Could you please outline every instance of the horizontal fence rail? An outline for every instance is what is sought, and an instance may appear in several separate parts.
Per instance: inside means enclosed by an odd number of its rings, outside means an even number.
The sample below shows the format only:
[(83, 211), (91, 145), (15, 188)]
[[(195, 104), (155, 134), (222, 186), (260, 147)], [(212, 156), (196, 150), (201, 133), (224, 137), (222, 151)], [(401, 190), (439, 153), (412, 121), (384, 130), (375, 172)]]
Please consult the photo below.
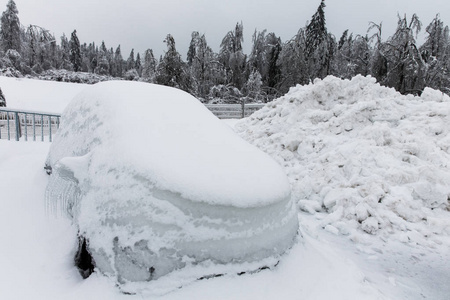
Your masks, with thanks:
[(235, 119), (248, 117), (256, 111), (262, 108), (265, 104), (244, 104), (246, 105), (240, 104), (206, 104), (206, 107), (215, 115), (220, 119)]
[(39, 139), (43, 142), (46, 138), (50, 143), (52, 140), (52, 136), (60, 126), (60, 114), (10, 109), (0, 108), (0, 139), (5, 139), (9, 140), (14, 139), (18, 141), (22, 138), (27, 142), (30, 138), (34, 141)]
[[(52, 142), (52, 137), (59, 128), (61, 115), (60, 114), (21, 110), (6, 108), (0, 108), (0, 139), (14, 140), (18, 141), (22, 138), (26, 141), (31, 140), (35, 141), (39, 140)], [(221, 119), (235, 119), (247, 117), (264, 106), (264, 104), (207, 104), (206, 107), (215, 115)]]

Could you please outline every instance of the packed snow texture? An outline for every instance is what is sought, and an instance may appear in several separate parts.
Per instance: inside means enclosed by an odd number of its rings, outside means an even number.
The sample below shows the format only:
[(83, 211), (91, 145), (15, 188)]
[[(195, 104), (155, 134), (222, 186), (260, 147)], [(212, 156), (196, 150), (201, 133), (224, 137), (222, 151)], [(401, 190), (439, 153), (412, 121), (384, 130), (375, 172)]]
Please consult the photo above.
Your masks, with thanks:
[[(123, 294), (116, 286), (116, 282), (98, 272), (83, 280), (72, 263), (77, 241), (76, 236), (77, 229), (66, 217), (56, 218), (46, 215), (44, 209), (44, 190), (49, 178), (41, 166), (49, 150), (50, 142), (13, 142), (0, 140), (0, 189), (2, 193), (0, 204), (0, 246), (3, 250), (0, 256), (0, 299), (59, 299), (162, 299), (166, 300), (193, 299), (314, 299), (318, 300), (359, 299), (432, 299), (447, 300), (450, 293), (448, 282), (450, 270), (449, 247), (436, 248), (412, 247), (408, 244), (392, 240), (384, 241), (375, 235), (365, 234), (360, 230), (360, 238), (364, 237), (364, 244), (355, 243), (341, 235), (335, 235), (329, 232), (340, 233), (333, 225), (326, 226), (327, 231), (320, 228), (320, 218), (328, 214), (324, 211), (311, 214), (299, 210), (300, 226), (303, 238), (298, 240), (274, 268), (240, 276), (231, 271), (232, 264), (223, 265), (223, 272), (229, 275), (191, 282), (199, 272), (193, 268), (182, 268), (187, 272), (174, 272), (145, 284), (147, 288), (134, 295)], [(7, 99), (21, 100), (19, 94), (27, 98), (35, 107), (46, 106), (48, 111), (56, 111), (61, 104), (79, 85), (31, 80), (11, 79), (5, 84), (4, 78), (0, 77), (2, 91), (8, 90)], [(201, 269), (203, 275), (217, 273), (217, 265), (211, 264)], [(237, 120), (226, 120), (227, 124), (233, 127)], [(173, 290), (173, 286), (181, 287)]]
[[(243, 140), (205, 108), (198, 100), (186, 93), (172, 88), (137, 82), (110, 81), (90, 86), (73, 99), (62, 115), (61, 127), (50, 148), (47, 162), (53, 169), (46, 192), (50, 205), (55, 205), (69, 214), (78, 226), (81, 234), (89, 240), (89, 247), (98, 268), (104, 273), (116, 277), (122, 283), (152, 280), (189, 265), (263, 262), (247, 267), (253, 270), (269, 264), (276, 264), (276, 258), (292, 245), (298, 230), (297, 212), (290, 195), (290, 185), (281, 167), (269, 156)], [(268, 263), (267, 258), (275, 258)]]
[(350, 80), (342, 80), (331, 76), (305, 86), (295, 86), (284, 96), (268, 104), (262, 109), (236, 125), (236, 129), (244, 138), (272, 156), (284, 167), (291, 183), (293, 196), (301, 210), (316, 215), (324, 229), (332, 233), (347, 235), (354, 241), (363, 242), (365, 234), (376, 235), (383, 239), (393, 239), (413, 245), (436, 247), (450, 245), (450, 98), (440, 92), (427, 88), (420, 97), (401, 95), (394, 90), (378, 85), (374, 78), (358, 76)]
[(6, 98), (7, 107), (16, 109), (37, 111), (42, 112), (57, 113), (61, 113), (68, 104), (73, 98), (76, 95), (88, 86), (87, 84), (78, 84), (49, 82), (38, 80), (23, 78), (12, 78), (0, 76), (0, 86)]

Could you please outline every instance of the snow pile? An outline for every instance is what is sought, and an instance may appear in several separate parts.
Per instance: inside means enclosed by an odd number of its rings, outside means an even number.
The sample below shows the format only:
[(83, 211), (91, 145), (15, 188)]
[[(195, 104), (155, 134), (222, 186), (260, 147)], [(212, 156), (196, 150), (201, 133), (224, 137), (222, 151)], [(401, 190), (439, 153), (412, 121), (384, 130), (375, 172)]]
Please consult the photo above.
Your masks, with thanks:
[(30, 110), (42, 112), (61, 113), (68, 104), (73, 98), (76, 95), (89, 85), (82, 84), (75, 84), (37, 80), (24, 78), (13, 78), (2, 76), (0, 76), (0, 87), (4, 94), (8, 108), (13, 108), (21, 110)]
[(110, 81), (88, 87), (72, 101), (63, 113), (61, 126), (51, 146), (47, 162), (53, 169), (46, 192), (50, 205), (57, 205), (68, 213), (78, 226), (81, 234), (89, 240), (89, 249), (99, 270), (123, 283), (147, 281), (158, 278), (178, 269), (197, 266), (201, 269), (215, 264), (263, 262), (249, 265), (250, 270), (267, 265), (267, 258), (273, 258), (272, 263), (293, 244), (298, 228), (297, 212), (290, 196), (290, 185), (281, 167), (266, 154), (241, 139), (230, 128), (215, 117), (195, 98), (177, 89), (137, 82)]
[(449, 97), (431, 89), (426, 89), (421, 97), (404, 96), (391, 89), (379, 86), (373, 78), (358, 76), (349, 81), (330, 76), (306, 86), (297, 86), (291, 89), (288, 94), (272, 102), (236, 126), (236, 130), (246, 139), (275, 158), (285, 169), (292, 185), (293, 195), (301, 210), (316, 215), (325, 229), (336, 234), (350, 235), (352, 240), (363, 241), (365, 232), (383, 238), (390, 237), (406, 243), (434, 247), (444, 243), (450, 245), (450, 101)]

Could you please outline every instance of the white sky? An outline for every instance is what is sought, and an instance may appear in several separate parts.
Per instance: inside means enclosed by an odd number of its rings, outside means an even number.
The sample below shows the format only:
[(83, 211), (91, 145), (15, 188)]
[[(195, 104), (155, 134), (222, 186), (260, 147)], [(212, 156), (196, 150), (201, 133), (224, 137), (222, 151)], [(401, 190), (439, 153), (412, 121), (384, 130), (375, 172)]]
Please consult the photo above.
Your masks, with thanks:
[[(175, 37), (177, 50), (185, 57), (187, 53), (192, 31), (198, 31), (205, 34), (208, 44), (217, 52), (222, 39), (228, 31), (233, 30), (236, 23), (242, 21), (244, 26), (244, 49), (247, 54), (251, 51), (252, 35), (255, 29), (261, 30), (265, 29), (276, 34), (284, 41), (295, 35), (299, 28), (303, 27), (315, 12), (321, 0), (147, 0), (15, 0), (18, 8), (21, 23), (26, 26), (30, 24), (39, 25), (54, 33), (57, 39), (64, 33), (69, 37), (75, 28), (81, 43), (94, 42), (99, 45), (103, 39), (108, 47), (116, 48), (121, 43), (122, 55), (126, 60), (132, 47), (141, 54), (148, 48), (153, 49), (157, 57), (165, 52), (166, 47), (163, 41), (168, 32)], [(412, 13), (417, 13), (423, 24), (423, 31), (438, 12), (446, 25), (450, 25), (450, 0), (327, 0), (325, 12), (328, 30), (338, 39), (346, 28), (355, 34), (365, 34), (370, 20), (378, 23), (382, 21), (384, 30), (383, 37), (387, 38), (395, 29), (398, 12), (402, 15), (406, 13), (409, 19)], [(8, 0), (0, 0), (0, 11), (5, 11)]]

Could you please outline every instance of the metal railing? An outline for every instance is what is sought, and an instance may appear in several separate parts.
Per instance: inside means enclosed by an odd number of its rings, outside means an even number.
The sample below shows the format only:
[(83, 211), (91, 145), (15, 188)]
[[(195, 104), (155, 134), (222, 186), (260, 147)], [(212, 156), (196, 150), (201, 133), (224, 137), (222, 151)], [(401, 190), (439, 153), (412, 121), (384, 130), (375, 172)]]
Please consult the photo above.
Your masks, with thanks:
[(46, 136), (51, 143), (53, 133), (59, 128), (60, 120), (60, 114), (31, 111), (20, 110), (8, 108), (0, 108), (0, 139), (5, 139), (9, 140), (14, 139), (18, 142), (22, 137), (26, 141), (32, 138), (35, 142), (40, 136), (40, 140), (44, 141)]
[(264, 104), (206, 104), (206, 107), (215, 115), (220, 119), (234, 119), (243, 118), (247, 117), (264, 106)]
[[(52, 137), (59, 127), (61, 114), (20, 110), (0, 107), (0, 139), (5, 139), (9, 140), (14, 139), (18, 141), (22, 138), (27, 142), (30, 138), (34, 141), (39, 140), (44, 141), (47, 136), (48, 142), (52, 142)], [(206, 107), (215, 115), (221, 119), (235, 119), (247, 117), (264, 106), (264, 104), (207, 104)]]

